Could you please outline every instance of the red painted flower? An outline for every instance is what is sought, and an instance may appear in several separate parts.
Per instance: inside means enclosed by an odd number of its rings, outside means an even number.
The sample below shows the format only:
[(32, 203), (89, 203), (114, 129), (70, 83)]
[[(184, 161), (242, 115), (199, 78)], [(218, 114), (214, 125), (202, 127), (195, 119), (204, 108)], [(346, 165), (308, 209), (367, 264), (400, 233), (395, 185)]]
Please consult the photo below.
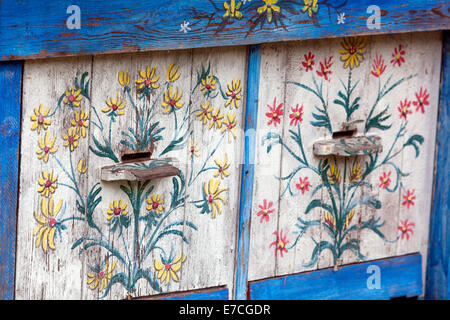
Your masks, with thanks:
[(289, 116), (291, 120), (290, 123), (291, 127), (292, 125), (296, 126), (299, 121), (301, 123), (303, 119), (302, 120), (303, 112), (303, 104), (299, 109), (299, 105), (297, 104), (295, 108), (291, 108), (292, 113)]
[(273, 206), (273, 202), (271, 200), (268, 204), (266, 199), (263, 200), (263, 206), (259, 205), (257, 206), (261, 209), (257, 214), (257, 216), (261, 216), (260, 224), (261, 223), (263, 222), (264, 219), (267, 223), (269, 220), (269, 214), (273, 213), (275, 210), (270, 208)]
[(386, 175), (386, 172), (383, 173), (383, 176), (380, 176), (380, 182), (381, 182), (379, 186), (380, 187), (384, 189), (385, 189), (390, 186), (391, 178), (390, 180), (391, 171), (389, 171)]
[(382, 57), (382, 55), (378, 56), (378, 54), (376, 54), (376, 58), (373, 60), (372, 69), (371, 73), (377, 78), (381, 76), (385, 70), (386, 69), (386, 65), (384, 65), (384, 60)]
[(412, 190), (407, 190), (407, 194), (403, 196), (404, 202), (403, 200), (402, 205), (406, 205), (409, 210), (410, 206), (414, 206), (414, 201), (416, 198), (416, 196), (414, 194), (415, 190), (414, 189)]
[(428, 94), (426, 88), (424, 91), (421, 86), (420, 89), (419, 93), (415, 93), (417, 99), (418, 100), (413, 102), (413, 105), (416, 106), (416, 111), (420, 111), (419, 110), (423, 113), (425, 113), (424, 106), (428, 106), (429, 104), (429, 103), (428, 99), (430, 95)]
[(396, 64), (400, 67), (403, 62), (404, 64), (405, 60), (403, 56), (405, 55), (405, 50), (402, 49), (402, 45), (400, 44), (397, 49), (397, 47), (396, 47), (393, 54), (392, 53), (393, 60), (392, 58), (391, 62), (394, 67)]
[(277, 231), (276, 231), (272, 234), (276, 236), (276, 240), (270, 244), (269, 248), (275, 245), (275, 256), (276, 256), (278, 249), (280, 252), (281, 257), (283, 257), (283, 252), (288, 252), (288, 250), (286, 247), (287, 243), (289, 243), (289, 242), (286, 238), (286, 234), (283, 238), (283, 231), (281, 230), (279, 236)]
[(400, 112), (400, 119), (403, 118), (406, 120), (407, 120), (407, 116), (408, 114), (412, 114), (412, 111), (409, 109), (411, 104), (411, 101), (408, 101), (406, 97), (404, 101), (405, 102), (400, 101), (400, 107), (398, 107), (398, 111)]
[(314, 65), (315, 65), (314, 56), (310, 51), (308, 54), (308, 55), (304, 54), (305, 61), (302, 62), (303, 67), (304, 67), (307, 69), (304, 71), (309, 72), (307, 71), (312, 70)]
[(320, 64), (320, 71), (316, 71), (319, 76), (324, 77), (324, 79), (330, 81), (330, 80), (328, 77), (328, 75), (332, 74), (332, 71), (330, 69), (332, 65), (331, 59), (334, 57), (332, 56), (327, 60), (325, 57), (323, 64), (321, 61)]
[(273, 105), (273, 107), (269, 106), (271, 105), (267, 105), (269, 108), (270, 112), (267, 112), (266, 115), (270, 120), (269, 119), (268, 125), (270, 125), (273, 123), (276, 128), (276, 125), (281, 123), (281, 116), (283, 115), (283, 111), (282, 109), (283, 103), (280, 103), (277, 107), (276, 104), (276, 97), (275, 97)]
[(413, 232), (413, 228), (411, 227), (415, 227), (415, 223), (411, 222), (412, 223), (408, 223), (408, 219), (404, 220), (406, 221), (400, 221), (401, 223), (399, 227), (398, 228), (401, 232), (401, 239), (404, 239), (405, 235), (408, 241), (410, 237), (410, 233), (412, 236)]
[(299, 182), (300, 183), (296, 184), (296, 188), (302, 192), (302, 196), (305, 192), (305, 191), (309, 191), (309, 187), (311, 186), (310, 182), (308, 181), (308, 177), (305, 177), (303, 180), (300, 176), (299, 181)]

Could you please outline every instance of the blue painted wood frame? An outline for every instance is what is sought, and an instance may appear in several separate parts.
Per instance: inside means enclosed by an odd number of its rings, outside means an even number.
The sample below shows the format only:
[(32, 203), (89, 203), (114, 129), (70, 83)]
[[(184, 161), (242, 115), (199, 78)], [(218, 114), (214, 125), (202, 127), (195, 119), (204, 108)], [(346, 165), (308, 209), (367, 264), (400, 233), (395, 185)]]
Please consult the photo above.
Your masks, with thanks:
[(203, 291), (192, 291), (181, 294), (176, 294), (170, 297), (164, 297), (160, 299), (163, 300), (228, 300), (228, 297), (229, 293), (227, 288), (222, 288), (218, 289)]
[[(422, 295), (422, 261), (420, 253), (401, 257), (390, 258), (345, 266), (336, 271), (332, 268), (258, 281), (249, 283), (249, 295), (251, 299), (260, 300), (325, 300), (329, 299), (338, 300), (384, 300), (399, 297), (414, 297)], [(374, 278), (379, 275), (379, 286)]]
[(16, 253), (16, 222), (18, 187), (19, 165), (20, 121), (20, 113), (22, 74), (23, 62), (0, 62), (0, 100), (1, 104), (0, 121), (0, 299), (5, 300), (10, 300), (14, 298), (15, 263)]
[(450, 145), (449, 141), (450, 133), (450, 110), (449, 106), (450, 96), (450, 32), (446, 31), (443, 37), (443, 49), (442, 72), (437, 132), (434, 189), (432, 203), (432, 207), (430, 229), (429, 248), (426, 283), (425, 299), (450, 299), (449, 291), (450, 287), (450, 200), (449, 192), (450, 188)]
[(240, 188), (239, 212), (237, 238), (237, 250), (235, 277), (234, 299), (241, 300), (247, 299), (247, 281), (250, 239), (250, 223), (252, 204), (253, 185), (254, 177), (254, 167), (258, 106), (259, 84), (261, 57), (261, 50), (259, 45), (249, 46), (247, 78), (247, 92), (244, 128), (245, 132), (244, 153), (244, 162), (242, 166)]
[[(74, 55), (86, 55), (104, 53), (130, 52), (218, 46), (255, 44), (267, 42), (336, 37), (355, 35), (449, 29), (449, 1), (441, 0), (411, 0), (402, 2), (387, 0), (318, 0), (316, 6), (312, 7), (305, 6), (303, 0), (279, 0), (275, 3), (267, 5), (262, 1), (218, 0), (145, 0), (139, 1), (113, 0), (103, 1), (100, 6), (97, 0), (63, 0), (59, 1), (11, 0), (2, 0), (0, 7), (0, 60), (20, 59)], [(374, 28), (370, 17), (376, 13), (372, 9), (373, 4), (379, 7), (380, 27)], [(79, 13), (80, 23), (77, 30), (77, 9)]]

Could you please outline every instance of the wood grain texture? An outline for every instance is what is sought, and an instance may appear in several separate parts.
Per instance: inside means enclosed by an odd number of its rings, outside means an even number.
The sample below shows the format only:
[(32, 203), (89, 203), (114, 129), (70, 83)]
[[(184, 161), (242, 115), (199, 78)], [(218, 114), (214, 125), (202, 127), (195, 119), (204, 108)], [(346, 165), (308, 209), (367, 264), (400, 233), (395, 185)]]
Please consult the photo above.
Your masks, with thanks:
[(449, 101), (450, 93), (450, 35), (447, 31), (443, 37), (443, 51), (441, 77), (441, 87), (439, 99), (439, 108), (436, 149), (436, 163), (434, 180), (429, 246), (429, 250), (427, 270), (425, 299), (450, 299), (450, 237), (448, 233), (450, 229), (448, 213), (450, 208), (449, 201), (449, 195), (450, 181), (449, 177), (450, 167), (449, 169), (450, 150), (448, 140), (450, 134), (448, 125), (450, 117)]
[[(229, 1), (219, 0), (196, 0), (187, 2), (179, 0), (165, 1), (155, 1), (149, 0), (137, 3), (120, 0), (112, 0), (99, 6), (96, 0), (87, 0), (77, 3), (81, 13), (81, 22), (80, 29), (68, 29), (65, 22), (71, 14), (65, 12), (72, 3), (68, 1), (48, 3), (45, 5), (29, 0), (18, 2), (12, 1), (3, 1), (0, 10), (2, 41), (0, 45), (0, 60), (108, 53), (131, 52), (154, 50), (253, 44), (266, 42), (337, 37), (354, 35), (449, 29), (449, 1), (437, 0), (424, 2), (419, 0), (413, 0), (406, 3), (397, 3), (387, 0), (377, 1), (381, 16), (381, 24), (379, 29), (367, 29), (367, 19), (372, 15), (366, 11), (372, 3), (366, 0), (352, 1), (319, 1), (316, 7), (307, 7), (302, 0), (290, 1), (278, 0), (273, 10), (267, 10), (263, 1), (239, 2), (240, 17), (227, 14), (225, 3), (230, 6)], [(345, 13), (345, 23), (338, 24), (338, 15)], [(184, 33), (181, 26), (187, 23)]]
[[(422, 263), (420, 254), (407, 255), (409, 256), (384, 259), (346, 266), (335, 272), (332, 268), (311, 272), (252, 282), (249, 284), (250, 290), (250, 298), (256, 300), (372, 300), (386, 300), (397, 297), (414, 297), (422, 294)], [(371, 288), (368, 284), (375, 268), (379, 268), (380, 282), (379, 288)]]
[(0, 101), (2, 101), (2, 111), (0, 115), (0, 143), (1, 147), (0, 174), (0, 201), (1, 205), (0, 226), (0, 261), (0, 300), (10, 300), (14, 299), (16, 248), (17, 199), (18, 195), (19, 167), (20, 121), (21, 103), (22, 75), (23, 63), (19, 61), (8, 63), (0, 63)]

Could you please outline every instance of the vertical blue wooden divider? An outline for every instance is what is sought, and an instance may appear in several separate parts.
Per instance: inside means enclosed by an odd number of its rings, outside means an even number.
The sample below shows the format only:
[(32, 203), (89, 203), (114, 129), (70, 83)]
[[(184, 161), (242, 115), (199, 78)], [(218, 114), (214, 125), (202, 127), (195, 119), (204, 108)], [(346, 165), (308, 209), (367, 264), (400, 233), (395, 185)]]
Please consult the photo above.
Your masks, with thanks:
[(450, 100), (450, 31), (445, 31), (443, 35), (443, 48), (442, 71), (439, 113), (438, 119), (436, 148), (435, 177), (430, 228), (429, 248), (426, 283), (426, 288), (425, 299), (450, 299), (449, 292), (450, 278), (449, 280), (450, 270), (450, 195), (449, 197), (450, 183), (449, 179), (450, 171), (450, 145), (449, 141), (450, 133), (449, 127), (450, 119), (449, 98)]
[(0, 62), (0, 176), (0, 299), (5, 300), (9, 300), (14, 299), (15, 262), (16, 250), (16, 229), (19, 165), (20, 122), (21, 100), (22, 70), (23, 62)]
[(250, 226), (254, 173), (255, 146), (256, 142), (257, 115), (258, 105), (260, 67), (261, 59), (261, 50), (259, 45), (253, 45), (249, 47), (247, 78), (247, 94), (244, 129), (245, 131), (244, 156), (244, 162), (242, 166), (240, 188), (241, 186), (240, 194), (237, 238), (237, 256), (236, 261), (234, 299), (241, 300), (247, 299), (247, 285), (248, 263), (249, 258)]

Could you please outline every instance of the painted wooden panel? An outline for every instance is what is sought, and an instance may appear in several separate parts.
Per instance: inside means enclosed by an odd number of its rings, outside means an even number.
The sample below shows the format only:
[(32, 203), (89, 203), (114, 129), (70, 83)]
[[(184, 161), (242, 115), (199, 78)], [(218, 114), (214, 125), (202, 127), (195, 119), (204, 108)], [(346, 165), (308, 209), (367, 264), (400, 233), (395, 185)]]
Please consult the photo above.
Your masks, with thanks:
[(383, 300), (402, 297), (416, 297), (422, 294), (422, 260), (420, 254), (408, 255), (410, 256), (391, 258), (346, 266), (336, 272), (331, 268), (316, 271), (253, 282), (249, 283), (250, 298), (257, 300), (354, 300)]
[(0, 144), (1, 148), (0, 175), (1, 186), (0, 189), (0, 203), (1, 207), (0, 222), (0, 241), (2, 244), (0, 247), (0, 300), (10, 300), (14, 298), (14, 289), (16, 248), (15, 244), (16, 234), (18, 184), (19, 174), (19, 160), (21, 93), (22, 74), (23, 62), (11, 62), (9, 63), (0, 63), (0, 101), (2, 101), (2, 111), (0, 115)]
[(387, 0), (370, 1), (364, 0), (353, 1), (309, 0), (220, 0), (164, 1), (146, 0), (138, 3), (120, 0), (112, 0), (98, 5), (98, 1), (92, 0), (79, 1), (75, 4), (69, 1), (48, 2), (44, 4), (34, 1), (26, 0), (20, 1), (3, 1), (0, 10), (0, 28), (2, 32), (2, 41), (0, 45), (0, 60), (43, 57), (143, 51), (154, 50), (251, 44), (291, 40), (337, 37), (354, 35), (449, 29), (449, 2), (442, 0), (425, 1), (412, 0), (402, 4)]
[(441, 81), (440, 105), (439, 112), (437, 132), (436, 161), (436, 167), (433, 194), (432, 212), (429, 245), (429, 252), (427, 269), (426, 288), (426, 293), (425, 297), (428, 299), (450, 299), (450, 237), (447, 235), (450, 229), (449, 208), (449, 197), (450, 181), (449, 177), (450, 173), (449, 163), (450, 155), (450, 149), (448, 145), (450, 109), (449, 108), (450, 86), (450, 35), (447, 31), (444, 35)]
[[(335, 268), (352, 263), (419, 252), (426, 258), (430, 214), (436, 126), (442, 41), (441, 32), (376, 36), (300, 42), (268, 44), (262, 46), (262, 68), (258, 112), (259, 135), (256, 147), (256, 161), (250, 246), (249, 279), (254, 280), (331, 267)], [(351, 152), (347, 155), (315, 156), (313, 152), (314, 142), (334, 139), (342, 144), (350, 137), (358, 136), (381, 140), (382, 150), (373, 153), (368, 149), (364, 156)], [(426, 270), (424, 258), (422, 270)]]
[[(211, 50), (193, 50), (27, 61), (24, 70), (22, 161), (21, 187), (18, 220), (18, 249), (16, 299), (118, 299), (225, 286), (227, 295), (233, 292), (234, 263), (240, 174), (243, 152), (243, 116), (245, 107), (247, 47), (231, 47)], [(131, 181), (102, 179), (102, 168), (109, 166), (112, 173), (117, 169), (126, 168), (141, 172), (157, 167), (170, 157), (179, 170), (177, 175), (161, 175), (159, 179), (143, 180), (134, 175)], [(126, 160), (144, 155), (146, 160)]]

